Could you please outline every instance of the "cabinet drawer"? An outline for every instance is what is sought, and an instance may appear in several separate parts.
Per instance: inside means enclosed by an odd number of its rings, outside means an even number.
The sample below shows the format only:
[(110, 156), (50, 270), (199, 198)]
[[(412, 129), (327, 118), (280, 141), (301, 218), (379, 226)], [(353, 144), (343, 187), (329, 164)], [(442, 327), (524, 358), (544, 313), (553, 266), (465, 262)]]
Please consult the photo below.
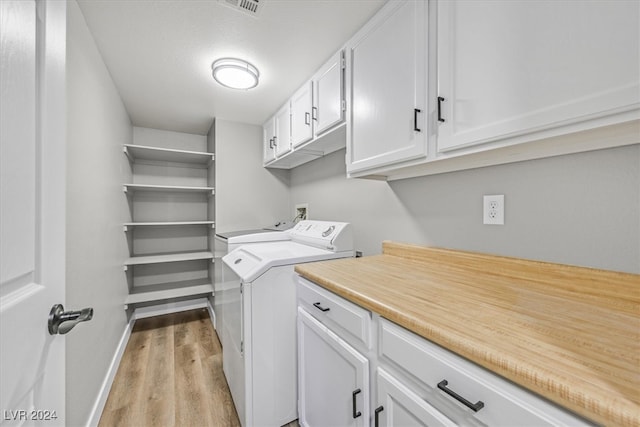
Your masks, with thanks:
[(453, 427), (457, 425), (445, 415), (388, 373), (379, 367), (377, 377), (377, 401), (374, 413), (374, 425), (384, 427), (402, 426), (443, 427)]
[(371, 313), (368, 311), (322, 288), (303, 278), (298, 277), (298, 298), (301, 304), (305, 305), (309, 312), (320, 321), (328, 326), (332, 329), (337, 329), (341, 332), (345, 332), (349, 335), (344, 337), (347, 341), (355, 340), (365, 345), (366, 348), (370, 348), (371, 338)]
[[(380, 327), (379, 352), (382, 365), (387, 364), (441, 394), (477, 420), (492, 426), (512, 426), (516, 424), (520, 426), (559, 426), (563, 425), (580, 426), (592, 425), (572, 414), (559, 408), (540, 397), (429, 341), (410, 332), (403, 328), (381, 318)], [(445, 392), (444, 388), (458, 395), (457, 398)], [(477, 410), (470, 409), (468, 405), (475, 405)], [(462, 403), (463, 398), (468, 404)]]

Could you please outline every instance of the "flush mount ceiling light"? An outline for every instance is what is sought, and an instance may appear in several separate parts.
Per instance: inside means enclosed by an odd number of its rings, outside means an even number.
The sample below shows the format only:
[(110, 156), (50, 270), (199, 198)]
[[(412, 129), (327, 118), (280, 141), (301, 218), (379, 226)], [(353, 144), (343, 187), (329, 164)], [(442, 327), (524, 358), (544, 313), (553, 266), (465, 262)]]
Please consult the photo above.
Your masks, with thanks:
[(246, 90), (257, 86), (259, 79), (259, 72), (257, 68), (244, 60), (232, 58), (221, 58), (212, 63), (212, 75), (215, 80), (222, 85), (229, 88)]

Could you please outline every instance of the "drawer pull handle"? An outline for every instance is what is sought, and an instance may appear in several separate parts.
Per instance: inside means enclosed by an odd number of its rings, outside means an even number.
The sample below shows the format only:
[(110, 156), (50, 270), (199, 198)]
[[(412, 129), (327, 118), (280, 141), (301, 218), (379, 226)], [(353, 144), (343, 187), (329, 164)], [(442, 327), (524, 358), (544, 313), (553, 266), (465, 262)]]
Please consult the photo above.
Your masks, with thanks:
[(356, 413), (356, 397), (361, 391), (361, 389), (356, 389), (356, 390), (352, 392), (352, 410), (353, 414), (352, 414), (354, 419), (359, 417), (362, 415), (360, 411), (357, 411)]
[(443, 380), (437, 384), (438, 388), (454, 398), (475, 412), (477, 412), (484, 407), (484, 403), (481, 401), (479, 401), (474, 404), (464, 398), (447, 387), (448, 384), (448, 380)]
[(375, 418), (374, 425), (375, 427), (379, 427), (379, 413), (383, 411), (384, 409), (384, 407), (383, 406), (379, 406), (379, 407), (375, 409)]
[(321, 303), (319, 302), (317, 302), (312, 305), (323, 312), (326, 312), (330, 310), (330, 308), (324, 308), (320, 305)]

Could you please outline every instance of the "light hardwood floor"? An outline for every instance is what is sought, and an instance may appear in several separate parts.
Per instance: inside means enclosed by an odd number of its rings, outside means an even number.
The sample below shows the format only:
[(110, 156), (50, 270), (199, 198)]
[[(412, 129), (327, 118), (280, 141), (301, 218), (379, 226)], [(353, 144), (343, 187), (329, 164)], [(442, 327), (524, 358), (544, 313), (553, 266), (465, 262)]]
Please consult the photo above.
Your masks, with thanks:
[[(160, 426), (235, 427), (240, 425), (222, 369), (222, 353), (221, 346), (206, 309), (201, 309), (143, 319), (136, 321), (115, 378), (98, 427), (125, 426)], [(283, 427), (299, 427), (296, 420)]]
[(222, 369), (222, 354), (220, 344), (206, 309), (201, 309), (138, 320), (135, 324), (117, 373), (100, 421), (99, 427), (122, 426), (240, 426)]

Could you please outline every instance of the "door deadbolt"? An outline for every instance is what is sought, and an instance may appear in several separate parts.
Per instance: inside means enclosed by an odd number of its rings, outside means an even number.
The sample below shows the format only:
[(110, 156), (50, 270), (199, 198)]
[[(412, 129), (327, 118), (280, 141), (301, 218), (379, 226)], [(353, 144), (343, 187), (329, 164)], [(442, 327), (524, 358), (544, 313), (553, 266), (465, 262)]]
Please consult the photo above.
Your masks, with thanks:
[(51, 309), (48, 320), (48, 330), (51, 335), (68, 333), (72, 329), (79, 323), (91, 320), (93, 316), (93, 308), (85, 308), (79, 311), (71, 311), (65, 312), (62, 304), (55, 304)]

